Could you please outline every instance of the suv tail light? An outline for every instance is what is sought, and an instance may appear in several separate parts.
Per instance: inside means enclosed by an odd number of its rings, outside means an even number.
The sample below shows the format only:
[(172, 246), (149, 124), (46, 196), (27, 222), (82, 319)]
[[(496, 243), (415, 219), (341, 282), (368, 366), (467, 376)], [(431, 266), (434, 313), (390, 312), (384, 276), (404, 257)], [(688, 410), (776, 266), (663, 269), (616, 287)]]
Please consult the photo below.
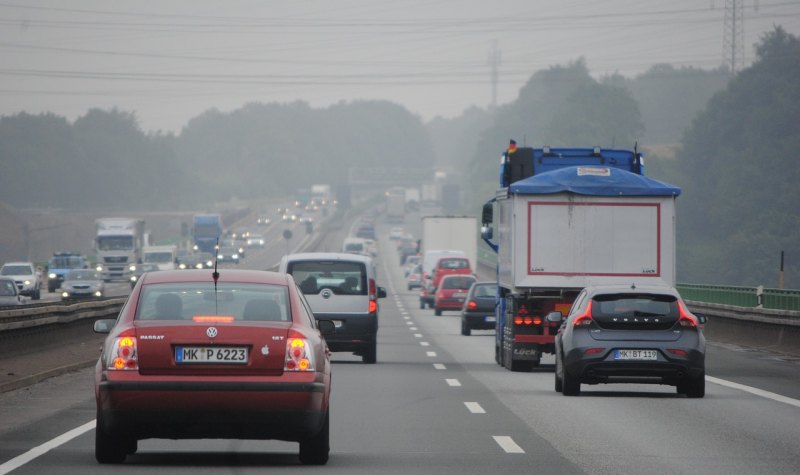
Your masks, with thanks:
[(139, 370), (138, 361), (137, 340), (135, 336), (127, 336), (124, 331), (120, 336), (114, 339), (113, 345), (109, 353), (106, 358), (106, 370)]
[(679, 318), (678, 322), (681, 327), (697, 328), (698, 324), (697, 318), (688, 311), (681, 300), (678, 301), (679, 314)]
[(590, 300), (584, 313), (576, 318), (573, 322), (573, 327), (579, 327), (588, 326), (593, 322), (592, 315), (592, 307), (593, 301)]
[(477, 304), (474, 300), (470, 300), (467, 304), (467, 308), (471, 310), (473, 310), (477, 308)]

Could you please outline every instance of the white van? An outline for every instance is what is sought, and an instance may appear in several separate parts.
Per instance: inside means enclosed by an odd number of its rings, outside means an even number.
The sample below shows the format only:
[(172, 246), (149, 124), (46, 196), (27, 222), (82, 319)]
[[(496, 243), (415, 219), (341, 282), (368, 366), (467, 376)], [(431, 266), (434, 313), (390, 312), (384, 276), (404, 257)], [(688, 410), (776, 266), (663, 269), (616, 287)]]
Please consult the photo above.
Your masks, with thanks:
[(335, 325), (335, 333), (324, 337), (331, 351), (351, 352), (362, 357), (363, 363), (376, 363), (376, 341), (378, 326), (378, 299), (386, 297), (386, 289), (377, 286), (375, 268), (372, 258), (363, 255), (344, 253), (299, 253), (283, 256), (278, 272), (291, 274), (310, 306), (316, 318), (322, 320), (332, 320)]

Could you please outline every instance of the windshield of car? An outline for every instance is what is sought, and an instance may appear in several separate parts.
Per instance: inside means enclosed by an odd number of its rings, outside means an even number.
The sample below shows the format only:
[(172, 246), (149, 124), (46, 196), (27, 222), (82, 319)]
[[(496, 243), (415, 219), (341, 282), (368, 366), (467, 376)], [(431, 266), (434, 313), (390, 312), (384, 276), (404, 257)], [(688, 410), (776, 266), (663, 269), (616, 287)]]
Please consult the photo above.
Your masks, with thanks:
[(474, 283), (475, 279), (472, 277), (453, 277), (449, 278), (443, 279), (442, 286), (443, 289), (467, 289)]
[(497, 284), (481, 284), (475, 286), (474, 293), (474, 297), (495, 297), (497, 292)]
[(439, 264), (439, 268), (444, 269), (460, 269), (469, 268), (469, 262), (465, 259), (442, 259)]
[(2, 267), (2, 270), (0, 270), (0, 275), (32, 275), (33, 273), (32, 268), (27, 265), (7, 265)]
[(79, 257), (75, 256), (58, 256), (51, 258), (49, 265), (50, 268), (58, 269), (81, 268), (83, 265), (83, 259)]
[(67, 273), (64, 280), (102, 280), (102, 275), (96, 271), (90, 270), (74, 270)]
[(144, 262), (161, 263), (169, 263), (173, 261), (173, 256), (172, 252), (168, 251), (164, 251), (160, 252), (146, 252), (144, 256)]
[(138, 302), (135, 320), (199, 320), (194, 317), (226, 316), (238, 320), (287, 321), (291, 320), (287, 287), (278, 285), (235, 283), (218, 283), (216, 290), (213, 282), (194, 282), (190, 283), (169, 283), (148, 285), (143, 288)]
[(287, 272), (292, 275), (304, 294), (315, 294), (324, 288), (329, 288), (336, 295), (367, 295), (368, 289), (367, 282), (366, 267), (363, 262), (333, 261), (298, 261), (289, 264)]
[(0, 296), (16, 296), (16, 288), (15, 284), (12, 280), (8, 279), (2, 279), (0, 282)]
[(349, 243), (345, 245), (345, 252), (354, 252), (358, 253), (363, 252), (365, 246), (361, 243)]

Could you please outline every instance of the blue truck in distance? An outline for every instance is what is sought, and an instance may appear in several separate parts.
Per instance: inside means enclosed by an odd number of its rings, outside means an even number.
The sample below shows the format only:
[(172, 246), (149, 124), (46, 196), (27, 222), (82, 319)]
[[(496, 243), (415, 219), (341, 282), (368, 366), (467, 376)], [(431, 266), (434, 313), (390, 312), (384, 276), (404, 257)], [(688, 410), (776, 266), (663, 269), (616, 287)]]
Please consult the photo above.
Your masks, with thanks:
[(216, 255), (215, 247), (222, 234), (222, 220), (220, 214), (198, 214), (193, 217), (193, 224), (192, 228), (193, 240), (193, 250), (200, 252), (208, 252)]
[(84, 255), (76, 252), (58, 252), (53, 254), (48, 263), (48, 292), (53, 292), (60, 287), (64, 279), (65, 274), (72, 270), (88, 268), (88, 261)]
[(494, 197), (484, 205), (482, 216), (482, 238), (497, 254), (497, 272), (498, 292), (495, 314), (486, 316), (487, 321), (496, 321), (495, 361), (511, 371), (529, 371), (539, 365), (542, 354), (555, 352), (555, 337), (560, 325), (546, 321), (547, 313), (558, 311), (566, 315), (581, 289), (590, 285), (647, 283), (675, 285), (675, 200), (681, 189), (645, 176), (641, 155), (637, 151), (595, 148), (516, 148), (514, 142), (502, 156), (499, 174), (499, 186)]

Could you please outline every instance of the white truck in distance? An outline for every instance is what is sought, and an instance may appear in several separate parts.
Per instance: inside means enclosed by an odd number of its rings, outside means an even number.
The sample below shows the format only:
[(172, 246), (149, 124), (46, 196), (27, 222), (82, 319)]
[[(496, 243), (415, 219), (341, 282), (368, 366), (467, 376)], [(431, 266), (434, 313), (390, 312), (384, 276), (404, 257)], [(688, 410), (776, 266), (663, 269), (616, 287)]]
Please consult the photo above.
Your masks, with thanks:
[(152, 246), (144, 247), (142, 254), (143, 255), (142, 262), (144, 264), (153, 264), (157, 265), (159, 270), (176, 270), (177, 246), (173, 245), (162, 245), (160, 246)]
[(103, 273), (105, 280), (128, 280), (133, 271), (131, 267), (141, 262), (142, 256), (142, 247), (144, 243), (144, 220), (132, 218), (98, 218), (96, 222), (96, 235), (94, 245), (97, 256), (97, 270)]
[[(435, 250), (455, 250), (462, 251), (469, 260), (474, 272), (477, 264), (477, 254), (479, 234), (478, 221), (477, 217), (465, 216), (425, 216), (421, 219), (423, 223), (421, 249), (424, 257), (425, 252)], [(428, 264), (423, 261), (423, 272), (429, 273), (436, 263)]]

